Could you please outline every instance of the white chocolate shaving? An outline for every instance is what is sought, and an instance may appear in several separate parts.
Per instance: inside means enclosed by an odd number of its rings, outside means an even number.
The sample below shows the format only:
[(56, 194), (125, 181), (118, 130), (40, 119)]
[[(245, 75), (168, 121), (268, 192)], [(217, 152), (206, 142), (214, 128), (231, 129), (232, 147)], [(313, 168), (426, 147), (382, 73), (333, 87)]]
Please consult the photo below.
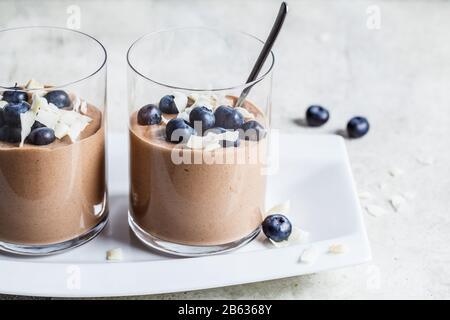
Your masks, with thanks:
[(188, 100), (187, 96), (183, 93), (179, 92), (173, 92), (172, 94), (174, 97), (174, 101), (178, 110), (179, 113), (183, 112), (187, 106)]
[(108, 250), (106, 254), (106, 259), (109, 261), (122, 261), (123, 259), (123, 253), (121, 248), (113, 248), (115, 249)]
[(2, 109), (9, 103), (7, 101), (0, 101), (0, 109)]
[(44, 89), (45, 87), (45, 86), (34, 79), (30, 79), (32, 80), (29, 80), (25, 87), (27, 89)]
[(19, 146), (23, 148), (24, 142), (25, 140), (30, 133), (36, 118), (36, 113), (31, 110), (26, 111), (28, 112), (22, 113), (20, 114), (21, 128), (21, 141)]
[(331, 244), (328, 249), (328, 253), (333, 254), (342, 254), (346, 252), (347, 250), (346, 246), (342, 244)]
[(244, 118), (245, 119), (253, 119), (255, 118), (253, 114), (248, 111), (247, 109), (240, 107), (235, 107), (235, 110), (239, 111), (242, 115)]
[(299, 262), (306, 263), (310, 264), (315, 262), (319, 256), (319, 251), (313, 246), (310, 247), (304, 250), (300, 257)]

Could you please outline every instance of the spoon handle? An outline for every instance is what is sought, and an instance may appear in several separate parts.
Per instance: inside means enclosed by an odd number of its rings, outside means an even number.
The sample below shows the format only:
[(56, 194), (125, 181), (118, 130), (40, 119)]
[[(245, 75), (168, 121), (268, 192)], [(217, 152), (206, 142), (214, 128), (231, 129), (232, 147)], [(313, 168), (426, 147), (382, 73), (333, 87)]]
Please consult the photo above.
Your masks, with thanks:
[[(263, 47), (253, 68), (248, 78), (246, 83), (250, 83), (256, 79), (267, 58), (270, 53), (280, 31), (282, 27), (286, 16), (288, 11), (288, 6), (286, 2), (282, 2), (276, 19), (268, 37)], [(235, 105), (235, 107), (240, 107), (245, 100), (252, 87), (251, 85), (243, 90), (238, 100)]]

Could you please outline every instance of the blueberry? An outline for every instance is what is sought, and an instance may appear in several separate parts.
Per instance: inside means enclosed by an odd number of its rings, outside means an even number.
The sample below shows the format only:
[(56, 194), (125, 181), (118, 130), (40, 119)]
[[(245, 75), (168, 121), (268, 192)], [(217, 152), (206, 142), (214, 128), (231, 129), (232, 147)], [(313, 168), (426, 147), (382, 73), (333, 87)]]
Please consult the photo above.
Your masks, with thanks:
[(54, 130), (50, 128), (44, 127), (40, 128), (38, 128), (33, 130), (30, 134), (27, 139), (28, 142), (34, 145), (47, 145), (51, 143), (56, 140), (55, 139)]
[(27, 93), (23, 91), (18, 91), (23, 89), (19, 87), (12, 87), (11, 90), (6, 91), (2, 93), (3, 97), (3, 99), (1, 99), (10, 103), (15, 103), (15, 104), (19, 103), (23, 101), (27, 101), (28, 97)]
[(312, 105), (307, 109), (306, 114), (306, 120), (308, 125), (312, 127), (316, 127), (324, 125), (329, 119), (329, 114), (328, 110), (323, 107), (319, 105)]
[(167, 95), (163, 97), (162, 97), (159, 103), (159, 107), (162, 112), (168, 114), (176, 114), (179, 112), (174, 99), (176, 98), (172, 95)]
[(33, 124), (32, 128), (30, 129), (33, 130), (39, 128), (46, 127), (46, 126), (38, 121), (35, 121)]
[(59, 108), (66, 108), (70, 106), (71, 104), (70, 98), (68, 94), (65, 91), (61, 90), (55, 90), (47, 93), (47, 94), (43, 97), (47, 99), (48, 103), (52, 103), (53, 104)]
[[(224, 140), (220, 141), (222, 147), (239, 147), (240, 143), (240, 141), (238, 138), (237, 140), (233, 142), (234, 141)], [(210, 129), (209, 129), (205, 132), (205, 136), (206, 135), (210, 132), (218, 134), (224, 133), (228, 131), (230, 131), (220, 127), (215, 127)]]
[(173, 118), (167, 123), (166, 128), (166, 137), (167, 141), (174, 143), (187, 142), (191, 135), (195, 134), (195, 130), (190, 126), (188, 122), (180, 118)]
[(254, 120), (251, 120), (243, 124), (241, 132), (241, 138), (245, 139), (246, 140), (258, 141), (266, 136), (266, 131), (262, 125), (258, 122)]
[[(195, 127), (196, 128), (196, 130), (203, 133), (207, 130), (214, 127), (215, 123), (215, 117), (212, 111), (207, 108), (203, 106), (200, 106), (196, 107), (192, 110), (191, 111), (189, 115), (189, 119), (191, 126)], [(200, 126), (200, 128), (198, 128), (195, 126)]]
[(4, 125), (3, 109), (4, 108), (0, 108), (0, 127)]
[(21, 141), (21, 129), (16, 127), (11, 127), (7, 125), (4, 125), (4, 126), (0, 128), (0, 141), (8, 142), (13, 143), (17, 143)]
[(12, 127), (16, 127), (21, 128), (20, 114), (23, 113), (27, 112), (31, 107), (28, 103), (24, 101), (16, 104), (10, 103), (4, 107), (3, 114), (4, 122), (8, 125)]
[(274, 214), (266, 217), (262, 223), (262, 229), (265, 235), (270, 239), (277, 242), (283, 241), (288, 239), (290, 235), (292, 230), (292, 226), (289, 220), (284, 215), (278, 214)]
[(235, 109), (229, 106), (221, 106), (216, 109), (215, 114), (214, 112), (216, 122), (216, 126), (225, 128), (226, 129), (233, 129), (235, 130), (241, 128), (244, 122), (244, 119), (241, 113)]
[(137, 117), (139, 126), (140, 125), (151, 125), (160, 124), (162, 119), (162, 114), (161, 110), (155, 105), (153, 104), (149, 104), (144, 106), (139, 110)]
[(352, 138), (359, 138), (363, 136), (368, 133), (370, 126), (368, 120), (365, 118), (360, 116), (356, 116), (351, 119), (350, 120), (347, 124), (347, 132), (349, 137)]

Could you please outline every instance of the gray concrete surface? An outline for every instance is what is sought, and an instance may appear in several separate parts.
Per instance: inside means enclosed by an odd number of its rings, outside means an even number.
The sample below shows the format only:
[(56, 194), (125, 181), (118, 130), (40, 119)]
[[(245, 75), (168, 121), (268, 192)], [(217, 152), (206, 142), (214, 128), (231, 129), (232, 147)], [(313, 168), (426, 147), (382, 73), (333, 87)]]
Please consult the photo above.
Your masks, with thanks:
[[(191, 292), (141, 297), (151, 299), (223, 298), (330, 299), (450, 298), (450, 138), (450, 1), (343, 1), (291, 1), (289, 17), (275, 49), (277, 61), (273, 93), (274, 124), (284, 131), (312, 133), (328, 133), (344, 128), (347, 120), (355, 114), (367, 116), (372, 126), (370, 134), (363, 139), (346, 142), (359, 191), (371, 193), (372, 199), (362, 199), (363, 205), (374, 204), (387, 210), (386, 216), (376, 217), (366, 214), (365, 219), (373, 251), (373, 261), (364, 265), (316, 274), (259, 283)], [(125, 52), (133, 40), (143, 33), (167, 27), (190, 25), (214, 25), (233, 26), (265, 38), (277, 10), (279, 1), (238, 0), (206, 1), (25, 1), (0, 2), (0, 27), (31, 25), (66, 25), (67, 5), (76, 4), (82, 9), (81, 30), (98, 37), (107, 47), (109, 54), (109, 103), (111, 127), (118, 130), (126, 125), (122, 120), (126, 112), (126, 71)], [(299, 126), (294, 120), (302, 117), (307, 106), (312, 103), (321, 103), (331, 110), (331, 121), (325, 128), (313, 130)], [(399, 212), (395, 212), (388, 201), (400, 193), (407, 198)], [(368, 28), (367, 22), (378, 7), (381, 17), (379, 29)], [(388, 173), (394, 167), (404, 172), (393, 177)]]

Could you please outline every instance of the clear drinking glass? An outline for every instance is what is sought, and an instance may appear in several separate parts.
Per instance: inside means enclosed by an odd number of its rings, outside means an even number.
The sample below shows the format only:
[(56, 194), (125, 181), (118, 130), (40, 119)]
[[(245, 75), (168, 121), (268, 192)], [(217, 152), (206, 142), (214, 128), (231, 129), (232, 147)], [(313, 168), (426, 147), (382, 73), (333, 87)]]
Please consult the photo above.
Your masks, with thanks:
[[(55, 253), (78, 246), (96, 236), (106, 224), (108, 215), (105, 169), (106, 64), (107, 54), (102, 44), (92, 37), (83, 33), (63, 28), (47, 27), (26, 27), (0, 31), (0, 99), (0, 141), (0, 249), (17, 254), (40, 255)], [(20, 111), (16, 105), (26, 105), (23, 99), (31, 105)], [(51, 129), (57, 137), (52, 142)], [(42, 125), (48, 128), (36, 133)]]
[[(183, 256), (196, 256), (228, 251), (249, 242), (258, 235), (264, 210), (266, 178), (264, 171), (270, 123), (272, 74), (274, 62), (273, 53), (269, 56), (257, 79), (249, 84), (245, 83), (264, 43), (252, 35), (237, 31), (200, 27), (172, 29), (149, 34), (137, 40), (128, 51), (128, 73), (130, 152), (130, 200), (129, 223), (131, 228), (141, 241), (153, 248), (166, 253)], [(217, 115), (218, 106), (225, 105), (235, 107), (236, 101), (243, 90), (250, 87), (250, 91), (239, 112), (246, 122), (258, 121), (263, 128), (260, 139), (248, 134), (246, 141), (244, 131), (232, 125), (227, 128), (233, 138), (227, 142), (229, 147), (217, 147), (218, 135), (209, 135), (211, 139), (201, 138), (201, 147), (196, 147), (192, 135), (178, 144), (167, 141), (166, 125), (171, 118), (180, 118), (190, 122), (191, 112), (195, 107), (206, 106), (214, 112), (216, 126), (224, 126), (224, 118)], [(163, 111), (161, 123), (148, 125), (138, 119), (139, 110), (149, 104), (155, 104), (150, 109), (156, 112), (156, 122), (159, 122), (156, 106)], [(159, 103), (162, 97), (168, 95), (174, 98), (178, 113), (167, 115), (167, 101)], [(239, 129), (241, 138), (236, 143), (233, 129)], [(201, 130), (196, 127), (197, 135), (201, 137)]]

